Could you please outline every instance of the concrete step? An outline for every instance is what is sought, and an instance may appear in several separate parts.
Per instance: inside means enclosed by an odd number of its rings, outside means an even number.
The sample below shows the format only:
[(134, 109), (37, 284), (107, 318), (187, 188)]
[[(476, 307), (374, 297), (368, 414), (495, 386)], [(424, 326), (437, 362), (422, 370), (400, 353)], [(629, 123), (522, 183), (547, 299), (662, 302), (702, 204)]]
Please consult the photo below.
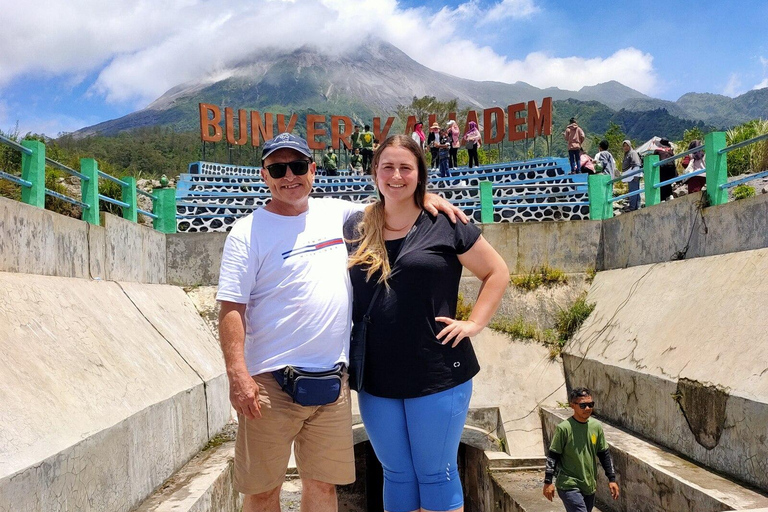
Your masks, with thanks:
[[(554, 500), (550, 502), (542, 495), (544, 470), (539, 471), (523, 471), (495, 472), (492, 477), (494, 486), (504, 492), (496, 494), (502, 502), (496, 504), (495, 510), (502, 510), (506, 512), (561, 512), (565, 510), (559, 497), (555, 496)], [(592, 512), (602, 512), (599, 508), (595, 507)]]
[(170, 478), (133, 512), (240, 512), (242, 505), (242, 497), (233, 488), (234, 441), (227, 441), (218, 446), (214, 446), (202, 451)]
[[(618, 501), (613, 501), (609, 496), (607, 481), (600, 469), (599, 474), (597, 501), (606, 512), (704, 512), (730, 510), (746, 510), (768, 507), (768, 496), (691, 462), (668, 450), (638, 437), (629, 432), (602, 422), (615, 464), (621, 495)], [(540, 408), (546, 447), (548, 445), (557, 424), (572, 415), (570, 409)]]

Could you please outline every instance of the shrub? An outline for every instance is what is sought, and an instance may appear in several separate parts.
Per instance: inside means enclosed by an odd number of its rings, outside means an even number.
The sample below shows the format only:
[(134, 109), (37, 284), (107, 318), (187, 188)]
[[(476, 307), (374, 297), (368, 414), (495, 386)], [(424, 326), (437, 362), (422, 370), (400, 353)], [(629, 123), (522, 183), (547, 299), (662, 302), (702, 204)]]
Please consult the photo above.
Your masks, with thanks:
[(567, 275), (561, 270), (552, 268), (546, 265), (539, 267), (534, 267), (529, 273), (511, 277), (511, 283), (518, 288), (529, 291), (533, 291), (541, 286), (550, 286), (567, 283)]
[(474, 304), (470, 302), (469, 303), (465, 302), (463, 294), (459, 293), (458, 296), (456, 311), (456, 315), (455, 316), (456, 320), (464, 321), (468, 320), (472, 310)]
[(741, 184), (734, 188), (733, 195), (735, 200), (739, 200), (744, 199), (755, 196), (755, 191), (754, 187), (745, 184)]

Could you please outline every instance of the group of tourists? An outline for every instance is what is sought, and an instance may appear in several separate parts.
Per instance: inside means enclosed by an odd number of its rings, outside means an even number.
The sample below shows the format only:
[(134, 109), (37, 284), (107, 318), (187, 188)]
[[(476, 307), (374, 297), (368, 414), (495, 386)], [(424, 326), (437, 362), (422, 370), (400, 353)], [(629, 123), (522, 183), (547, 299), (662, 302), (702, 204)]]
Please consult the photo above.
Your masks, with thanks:
[[(592, 174), (603, 173), (615, 178), (621, 173), (621, 181), (628, 184), (628, 193), (639, 191), (643, 170), (643, 161), (641, 156), (628, 139), (622, 142), (623, 158), (619, 170), (613, 156), (609, 150), (609, 143), (606, 139), (599, 142), (599, 149), (594, 158), (590, 157), (582, 147), (585, 137), (584, 131), (577, 123), (575, 118), (571, 118), (563, 134), (568, 147), (569, 164), (573, 173), (585, 173)], [(704, 151), (700, 150), (682, 158), (682, 166), (685, 174), (704, 169)], [(674, 150), (669, 140), (661, 137), (651, 154), (658, 155), (660, 161), (674, 157)], [(659, 182), (668, 181), (678, 176), (675, 161), (668, 161), (659, 166)], [(700, 192), (706, 182), (705, 176), (697, 175), (686, 179), (688, 193)], [(660, 187), (661, 201), (670, 200), (673, 196), (673, 184), (667, 184)], [(630, 196), (626, 211), (634, 211), (640, 208), (640, 194)], [(701, 140), (692, 140), (687, 147), (688, 151), (702, 146)]]
[(468, 168), (479, 166), (478, 149), (481, 142), (481, 134), (476, 121), (469, 121), (467, 130), (462, 134), (455, 120), (450, 119), (443, 129), (436, 121), (431, 125), (427, 136), (423, 130), (423, 123), (419, 121), (415, 123), (414, 129), (411, 136), (422, 151), (429, 150), (431, 158), (431, 170), (439, 170), (440, 177), (450, 177), (450, 169), (458, 168), (458, 151), (463, 144), (468, 153)]

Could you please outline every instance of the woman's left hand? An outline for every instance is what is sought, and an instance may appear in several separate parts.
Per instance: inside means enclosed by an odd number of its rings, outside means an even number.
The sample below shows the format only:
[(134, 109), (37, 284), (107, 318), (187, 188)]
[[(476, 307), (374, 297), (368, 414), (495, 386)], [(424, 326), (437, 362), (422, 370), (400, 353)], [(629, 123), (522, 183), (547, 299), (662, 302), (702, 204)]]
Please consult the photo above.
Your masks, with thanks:
[(473, 336), (482, 331), (483, 327), (470, 320), (466, 321), (462, 321), (446, 317), (435, 317), (436, 321), (446, 324), (446, 327), (438, 333), (437, 338), (441, 340), (443, 345), (447, 344), (453, 339), (451, 347), (454, 348), (465, 338)]

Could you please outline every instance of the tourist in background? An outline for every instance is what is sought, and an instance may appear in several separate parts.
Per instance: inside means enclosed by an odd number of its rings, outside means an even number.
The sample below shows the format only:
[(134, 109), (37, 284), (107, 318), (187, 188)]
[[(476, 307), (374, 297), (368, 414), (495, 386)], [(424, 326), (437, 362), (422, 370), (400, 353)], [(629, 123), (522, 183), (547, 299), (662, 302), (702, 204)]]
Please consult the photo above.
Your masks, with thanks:
[[(624, 140), (622, 144), (624, 155), (622, 163), (622, 168), (623, 182), (628, 183), (629, 192), (639, 191), (641, 174), (635, 174), (631, 176), (626, 175), (642, 168), (642, 161), (637, 151), (633, 149), (630, 140)], [(628, 211), (632, 211), (637, 210), (640, 206), (640, 195), (635, 195), (629, 198), (629, 202)]]
[(438, 170), (439, 164), (440, 127), (439, 124), (436, 122), (431, 125), (429, 134), (427, 138), (427, 144), (430, 150), (431, 160), (431, 170)]
[(326, 153), (323, 154), (323, 167), (327, 176), (338, 176), (338, 158), (336, 154), (335, 154), (331, 145), (328, 145)]
[(580, 172), (585, 173), (591, 174), (595, 174), (595, 170), (594, 163), (592, 159), (586, 152), (583, 148), (580, 151)]
[(414, 129), (411, 135), (412, 138), (423, 151), (425, 147), (426, 136), (423, 131), (423, 122), (417, 121), (414, 126)]
[(481, 141), (481, 135), (476, 122), (470, 120), (468, 129), (462, 138), (465, 142), (468, 153), (468, 163), (469, 169), (479, 165), (478, 152), (478, 146)]
[(460, 146), (460, 130), (455, 120), (449, 120), (447, 126), (447, 131), (449, 136), (451, 140), (451, 144), (449, 154), (450, 158), (449, 167), (453, 169), (454, 168), (458, 167), (457, 162), (457, 156), (458, 150)]
[(365, 125), (360, 137), (361, 146), (362, 162), (363, 172), (366, 174), (370, 174), (370, 168), (373, 155), (373, 145), (374, 135), (370, 130), (370, 125)]
[(362, 142), (361, 138), (362, 134), (361, 134), (359, 125), (355, 125), (353, 135), (352, 133), (350, 137), (352, 145), (353, 154), (355, 149), (362, 149)]
[[(659, 142), (658, 147), (654, 152), (654, 154), (659, 156), (659, 160), (664, 160), (674, 156), (674, 152), (669, 140), (663, 137)], [(659, 168), (659, 181), (661, 182), (669, 180), (677, 177), (676, 167), (674, 161), (663, 164)], [(673, 195), (673, 189), (672, 184), (661, 186), (660, 191), (660, 197), (661, 201), (672, 199)]]
[(612, 154), (609, 150), (609, 144), (607, 140), (604, 139), (599, 142), (599, 150), (594, 159), (596, 171), (608, 174), (613, 180), (616, 176), (616, 163)]
[[(699, 150), (690, 155), (685, 156), (682, 163), (686, 174), (705, 168), (705, 155), (703, 150)], [(687, 179), (687, 185), (688, 193), (700, 192), (706, 184), (706, 177), (704, 174), (700, 174)], [(688, 150), (690, 150), (703, 145), (703, 143), (699, 140), (694, 140), (689, 143)]]
[(568, 148), (568, 155), (572, 173), (580, 173), (580, 152), (582, 144), (585, 139), (585, 133), (578, 125), (575, 118), (571, 118), (569, 124), (563, 134)]
[[(386, 139), (374, 157), (373, 176), (380, 199), (345, 223), (345, 237), (351, 241), (349, 266), (353, 292), (353, 323), (363, 322), (363, 315), (370, 315), (362, 387), (358, 392), (358, 403), (367, 434), (384, 471), (384, 509), (388, 511), (463, 511), (463, 492), (457, 466), (458, 449), (472, 393), (472, 379), (480, 370), (470, 339), (485, 327), (501, 302), (509, 277), (507, 266), (474, 224), (451, 223), (445, 215), (428, 215), (422, 208), (427, 184), (427, 167), (422, 151), (408, 135), (396, 135)], [(469, 320), (455, 320), (458, 291), (463, 266), (483, 281)]]
[(350, 158), (349, 163), (349, 168), (352, 173), (356, 175), (362, 175), (364, 171), (363, 162), (363, 157), (360, 152), (360, 148), (355, 148)]
[(450, 177), (450, 155), (452, 140), (446, 129), (442, 129), (440, 132), (440, 137), (438, 145), (439, 157), (439, 169), (440, 177)]

